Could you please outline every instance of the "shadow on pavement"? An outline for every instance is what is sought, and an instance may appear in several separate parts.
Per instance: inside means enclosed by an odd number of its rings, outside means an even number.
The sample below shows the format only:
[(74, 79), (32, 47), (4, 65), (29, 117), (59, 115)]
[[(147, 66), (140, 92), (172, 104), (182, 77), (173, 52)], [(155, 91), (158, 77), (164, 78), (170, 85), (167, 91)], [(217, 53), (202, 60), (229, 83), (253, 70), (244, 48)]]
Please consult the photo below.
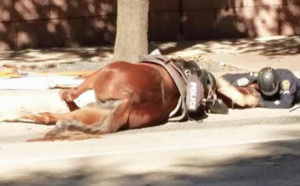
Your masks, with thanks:
[[(199, 50), (200, 53), (218, 53), (217, 49), (218, 50), (230, 50), (235, 49), (234, 53), (242, 53), (242, 54), (255, 52), (263, 56), (267, 56), (290, 55), (295, 55), (300, 53), (300, 38), (297, 36), (292, 36), (288, 37), (284, 36), (277, 37), (264, 38), (250, 39), (230, 39), (226, 40), (224, 39), (220, 40), (200, 41), (193, 41), (189, 42), (175, 43), (167, 45), (163, 48), (161, 53), (168, 54), (188, 49), (193, 50)], [(153, 46), (159, 47), (159, 45), (155, 45)]]
[[(135, 170), (143, 156), (132, 160), (133, 156), (128, 158), (127, 167), (124, 169), (123, 165), (118, 165), (119, 160), (117, 157), (115, 163), (105, 163), (105, 159), (97, 163), (91, 158), (86, 158), (70, 161), (70, 164), (76, 165), (75, 168), (65, 171), (46, 171), (26, 172), (26, 174), (7, 181), (0, 181), (0, 185), (6, 186), (15, 185), (29, 185), (33, 186), (44, 185), (59, 185), (63, 186), (90, 185), (187, 185), (267, 185), (297, 185), (300, 180), (300, 169), (299, 165), (300, 161), (299, 149), (300, 145), (299, 141), (287, 141), (283, 142), (274, 142), (270, 143), (256, 144), (247, 149), (247, 153), (240, 151), (234, 151), (234, 153), (229, 154), (231, 147), (225, 149), (229, 152), (223, 154), (213, 154), (216, 150), (208, 149), (196, 156), (179, 159), (164, 167), (164, 163), (157, 168), (151, 170), (141, 166), (140, 171), (130, 172), (130, 170)], [(160, 162), (147, 162), (150, 164), (160, 164)], [(131, 161), (135, 161), (134, 164), (130, 165)]]

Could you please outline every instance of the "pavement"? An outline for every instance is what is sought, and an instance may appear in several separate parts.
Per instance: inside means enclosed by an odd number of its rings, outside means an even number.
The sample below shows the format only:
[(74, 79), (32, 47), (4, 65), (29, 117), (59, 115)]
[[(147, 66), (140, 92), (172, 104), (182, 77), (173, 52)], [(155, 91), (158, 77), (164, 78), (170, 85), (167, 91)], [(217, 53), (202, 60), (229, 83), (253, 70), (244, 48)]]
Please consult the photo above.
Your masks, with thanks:
[[(0, 123), (0, 185), (201, 185), (299, 185), (299, 174), (300, 140), (300, 109), (272, 109), (254, 108), (252, 109), (230, 109), (229, 115), (218, 115), (210, 114), (200, 123), (193, 121), (182, 123), (168, 123), (162, 126), (107, 135), (99, 139), (68, 142), (48, 142), (26, 143), (26, 139), (42, 136), (46, 132), (51, 130), (52, 126), (45, 126), (28, 123)], [(164, 55), (195, 57), (199, 56), (203, 58), (219, 62), (223, 65), (235, 66), (246, 71), (257, 71), (263, 67), (270, 66), (277, 68), (288, 68), (300, 77), (300, 66), (298, 62), (300, 58), (300, 36), (279, 36), (265, 38), (190, 42), (180, 43), (173, 42), (163, 43), (151, 43), (151, 49), (160, 48)], [(107, 62), (112, 59), (112, 47), (101, 47), (13, 51), (0, 52), (0, 66), (23, 68), (47, 67), (73, 62), (88, 61), (86, 62), (101, 61)], [(61, 112), (66, 111), (66, 107), (58, 96), (58, 90), (28, 90), (8, 91), (2, 90), (0, 94), (0, 114), (19, 112), (40, 112), (44, 111)], [(83, 105), (87, 102), (92, 101), (91, 91), (76, 101)], [(222, 75), (222, 71), (214, 75)]]
[(300, 36), (273, 36), (271, 37), (267, 37), (252, 39), (221, 40), (212, 41), (188, 42), (183, 44), (171, 43), (166, 43), (160, 45), (164, 52), (182, 56), (198, 56), (200, 55), (206, 58), (216, 61), (253, 71), (257, 71), (264, 67), (269, 66), (276, 68), (287, 68), (292, 70), (295, 72), (300, 71), (299, 59), (300, 55)]
[[(195, 56), (201, 56), (209, 59), (249, 70), (258, 70), (266, 66), (270, 66), (276, 68), (287, 68), (295, 71), (300, 71), (300, 66), (298, 62), (300, 54), (300, 36), (274, 36), (270, 37), (267, 37), (251, 39), (241, 39), (219, 40), (180, 42), (150, 43), (150, 51), (159, 48), (164, 55), (170, 55), (190, 57)], [(107, 61), (112, 61), (113, 57), (113, 46), (103, 46), (100, 47), (65, 48), (61, 49), (57, 48), (40, 50), (30, 49), (18, 51), (0, 51), (0, 66), (30, 67), (41, 66), (56, 66), (52, 64), (75, 63), (81, 61), (93, 62), (94, 61), (100, 62)]]

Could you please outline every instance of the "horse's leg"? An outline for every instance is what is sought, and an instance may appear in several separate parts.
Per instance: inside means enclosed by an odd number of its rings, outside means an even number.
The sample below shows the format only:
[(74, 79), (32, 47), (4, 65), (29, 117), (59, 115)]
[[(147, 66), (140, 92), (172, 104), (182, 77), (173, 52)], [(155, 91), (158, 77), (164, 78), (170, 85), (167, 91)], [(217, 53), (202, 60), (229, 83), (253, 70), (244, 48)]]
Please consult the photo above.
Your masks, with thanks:
[(170, 113), (166, 111), (164, 107), (163, 102), (159, 103), (157, 103), (141, 104), (137, 105), (131, 110), (130, 115), (128, 119), (130, 126), (128, 126), (130, 129), (141, 128), (153, 126), (157, 125), (162, 123), (164, 119), (166, 120), (168, 119), (168, 115), (166, 114)]
[[(135, 105), (133, 110), (130, 101), (127, 101), (122, 103), (113, 110), (106, 110), (105, 113), (101, 109), (94, 112), (88, 111), (88, 109), (83, 109), (76, 113), (72, 120), (62, 120), (58, 121), (56, 127), (51, 131), (46, 134), (44, 138), (29, 140), (32, 141), (41, 141), (64, 140), (79, 140), (91, 138), (98, 138), (100, 134), (104, 134), (117, 132), (123, 127), (127, 129), (140, 128), (153, 126), (161, 123), (162, 119), (166, 119), (163, 114), (165, 112), (162, 105), (153, 103), (145, 105)], [(83, 119), (88, 117), (89, 118), (94, 116), (95, 113), (96, 117), (102, 115), (97, 119), (88, 123)], [(90, 124), (96, 120), (97, 122)], [(131, 125), (124, 126), (129, 123)]]
[(73, 118), (74, 116), (74, 112), (77, 112), (75, 111), (73, 112), (67, 113), (63, 113), (57, 114), (48, 112), (33, 114), (24, 114), (20, 116), (20, 117), (16, 119), (8, 120), (6, 121), (18, 121), (27, 120), (31, 121), (35, 123), (47, 125), (55, 125), (57, 121), (62, 120), (68, 120)]
[[(96, 79), (101, 73), (102, 68), (98, 70), (91, 75), (86, 78), (84, 82), (79, 85), (78, 87), (67, 89), (60, 91), (60, 95), (61, 97), (66, 103), (70, 111), (74, 111), (80, 108), (72, 101), (75, 99), (81, 94), (86, 91), (90, 89), (94, 88), (94, 83)], [(12, 118), (5, 118), (0, 121), (18, 121), (22, 119), (31, 120), (37, 123), (45, 124), (49, 125), (54, 124), (59, 120), (69, 120), (73, 118), (74, 113), (57, 114), (46, 112), (45, 113), (33, 114), (24, 114), (20, 116), (15, 116)]]
[[(128, 118), (130, 111), (130, 101), (126, 101), (120, 104), (112, 110), (103, 109), (97, 106), (92, 106), (90, 105), (82, 109), (73, 112), (71, 116), (66, 116), (67, 120), (59, 120), (57, 123), (55, 128), (44, 136), (43, 138), (32, 139), (28, 141), (41, 141), (64, 140), (77, 140), (91, 138), (99, 137), (99, 134), (103, 134), (112, 133), (117, 131), (128, 122)], [(51, 116), (57, 116), (55, 113)]]
[(65, 101), (66, 104), (69, 109), (69, 111), (74, 111), (80, 109), (74, 101), (68, 102)]
[(67, 119), (71, 118), (73, 113), (66, 113), (56, 114), (48, 112), (42, 112), (44, 113), (28, 114), (23, 114), (11, 115), (7, 115), (3, 116), (0, 121), (3, 122), (32, 122), (40, 124), (49, 125), (53, 125), (59, 120), (63, 119)]
[(60, 91), (60, 95), (63, 100), (67, 102), (70, 102), (74, 100), (80, 95), (88, 90), (93, 89), (95, 81), (97, 78), (99, 74), (100, 76), (102, 69), (100, 69), (98, 70), (89, 76), (85, 78), (85, 81), (83, 82), (78, 86), (74, 88), (66, 89)]
[[(97, 121), (99, 118), (97, 114), (99, 114), (99, 107), (98, 103), (91, 103), (80, 109), (79, 109), (66, 113), (57, 113), (45, 112), (33, 114), (22, 114), (19, 116), (11, 119), (7, 119), (3, 121), (11, 121), (9, 122), (16, 121), (28, 120), (30, 121), (38, 124), (53, 125), (62, 120), (77, 120), (77, 119), (87, 124), (91, 124)], [(105, 110), (101, 111), (104, 112), (104, 111)]]

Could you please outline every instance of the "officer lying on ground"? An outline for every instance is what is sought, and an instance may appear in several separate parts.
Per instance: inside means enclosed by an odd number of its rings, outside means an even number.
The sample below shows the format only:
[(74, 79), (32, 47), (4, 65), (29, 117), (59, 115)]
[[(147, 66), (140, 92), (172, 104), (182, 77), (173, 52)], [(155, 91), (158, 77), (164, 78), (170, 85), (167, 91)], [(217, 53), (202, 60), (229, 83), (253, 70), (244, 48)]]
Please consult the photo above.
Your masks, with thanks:
[(261, 100), (259, 104), (260, 107), (269, 108), (290, 108), (296, 103), (300, 103), (300, 81), (290, 70), (284, 69), (274, 69), (270, 67), (262, 68), (258, 73), (252, 73), (228, 74), (221, 76), (235, 86), (246, 86), (253, 83), (257, 83), (259, 87), (261, 95)]

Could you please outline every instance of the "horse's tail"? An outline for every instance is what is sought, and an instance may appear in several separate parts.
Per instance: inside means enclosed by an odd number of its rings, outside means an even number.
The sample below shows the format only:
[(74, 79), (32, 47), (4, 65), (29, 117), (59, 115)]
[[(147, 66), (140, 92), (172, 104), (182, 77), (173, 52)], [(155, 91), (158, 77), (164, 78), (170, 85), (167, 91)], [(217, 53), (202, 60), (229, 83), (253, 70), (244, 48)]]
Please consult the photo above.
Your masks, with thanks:
[(228, 81), (221, 77), (219, 78), (218, 78), (216, 82), (217, 84), (217, 96), (223, 100), (228, 107), (232, 106), (243, 107), (241, 108), (248, 107), (257, 107), (259, 103), (260, 99), (260, 95), (258, 91), (257, 92), (257, 88), (256, 84), (250, 85), (246, 87), (239, 87), (231, 85)]
[(105, 119), (110, 118), (107, 116), (103, 116), (99, 122), (91, 125), (87, 125), (79, 121), (75, 120), (59, 120), (56, 124), (55, 128), (54, 128), (47, 133), (46, 133), (44, 137), (40, 138), (35, 138), (27, 140), (29, 142), (46, 141), (67, 140), (72, 141), (77, 140), (81, 140), (93, 138), (101, 138), (100, 134), (105, 134), (111, 132), (110, 127), (110, 123), (106, 122), (105, 123)]
[[(104, 134), (116, 132), (121, 128), (127, 128), (126, 124), (128, 120), (131, 109), (131, 101), (123, 100), (113, 100), (111, 103), (114, 108), (110, 108), (102, 109), (102, 106), (99, 106), (99, 102), (90, 103), (83, 108), (70, 113), (73, 119), (61, 120), (57, 121), (55, 128), (48, 132), (44, 137), (40, 138), (36, 138), (28, 140), (29, 142), (42, 141), (68, 140), (72, 141), (76, 140), (80, 140), (92, 138), (99, 138)], [(88, 118), (89, 120), (85, 120)]]
[(63, 131), (58, 132), (56, 131), (51, 131), (47, 133), (44, 137), (40, 138), (33, 138), (26, 141), (29, 142), (33, 142), (50, 141), (63, 140), (74, 141), (87, 139), (94, 138), (100, 138), (102, 137), (98, 134), (89, 134), (79, 130), (78, 131), (74, 130), (75, 131), (69, 130), (65, 130)]

